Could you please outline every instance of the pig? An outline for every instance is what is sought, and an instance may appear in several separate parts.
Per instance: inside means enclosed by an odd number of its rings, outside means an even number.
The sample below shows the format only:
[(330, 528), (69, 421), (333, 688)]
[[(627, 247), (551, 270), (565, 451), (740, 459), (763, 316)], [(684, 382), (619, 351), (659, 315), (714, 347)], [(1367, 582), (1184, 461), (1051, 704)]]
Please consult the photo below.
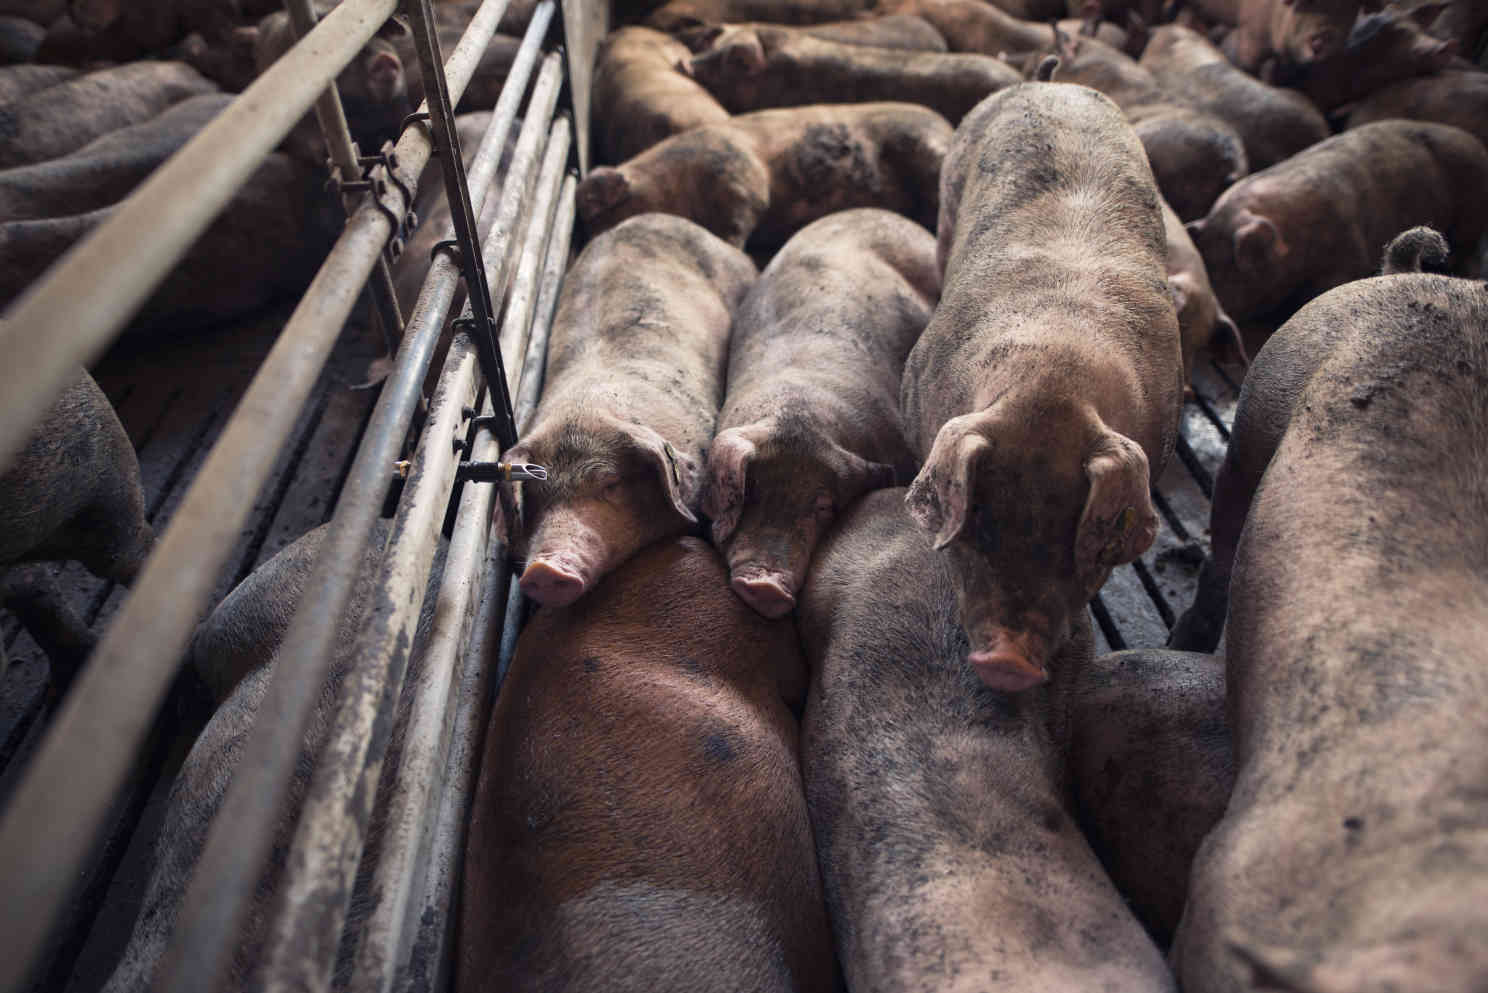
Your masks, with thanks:
[[(217, 708), (193, 745), (171, 787), (139, 911), (127, 943), (102, 993), (144, 993), (155, 988), (161, 962), (170, 944), (180, 905), (206, 842), (209, 826), (222, 806), (268, 688), (283, 641), (319, 555), (329, 524), (305, 533), (258, 568), (221, 601), (194, 634), (187, 657), (206, 681)], [(331, 672), (321, 691), (274, 829), (274, 857), (260, 878), (222, 985), (244, 991), (259, 983), (268, 924), (288, 872), (286, 856), (315, 765), (333, 726), (340, 687), (353, 663), (359, 620), (370, 604), (391, 522), (379, 520), (361, 557), (347, 614), (338, 627)], [(421, 650), (432, 628), (435, 596), (425, 598), (404, 685), (422, 679)], [(383, 831), (380, 804), (375, 807), (367, 832), (367, 857), (375, 856)], [(399, 706), (387, 754), (398, 755), (406, 726), (405, 707)], [(356, 894), (350, 907), (346, 931), (356, 932), (365, 916), (365, 903)], [(434, 576), (442, 574), (445, 546), (441, 543), (435, 554)], [(340, 960), (335, 978), (339, 987), (345, 980), (347, 960)]]
[(71, 67), (46, 65), (14, 65), (0, 67), (0, 108), (23, 96), (67, 81), (76, 77), (79, 71)]
[(1472, 134), (1488, 147), (1488, 71), (1450, 69), (1440, 73), (1403, 80), (1377, 90), (1345, 110), (1344, 122), (1347, 130), (1392, 117), (1452, 125)]
[(1457, 52), (1457, 42), (1439, 39), (1425, 32), (1413, 17), (1391, 9), (1361, 16), (1348, 36), (1346, 45), (1331, 55), (1279, 76), (1278, 81), (1296, 87), (1325, 112), (1364, 97), (1394, 81), (1437, 72), (1451, 65)]
[[(323, 173), (274, 152), (257, 167), (231, 201), (148, 300), (127, 328), (128, 333), (155, 335), (187, 332), (250, 313), (269, 303), (304, 291), (344, 223), (339, 207), (323, 189)], [(113, 215), (117, 204), (77, 215), (0, 223), (0, 307), (8, 304), (77, 241)]]
[[(403, 121), (413, 108), (409, 102), (405, 67), (395, 48), (395, 41), (408, 33), (408, 28), (397, 19), (387, 21), (336, 79), (351, 136), (364, 151), (370, 154), (398, 136)], [(262, 19), (254, 29), (255, 61), (260, 73), (265, 71), (295, 43), (295, 37), (287, 13), (280, 10)], [(309, 164), (323, 168), (328, 154), (315, 116), (312, 112), (306, 114), (280, 145), (281, 150)]]
[(1226, 343), (1236, 351), (1243, 364), (1247, 359), (1238, 328), (1220, 306), (1211, 286), (1203, 260), (1179, 217), (1167, 203), (1162, 202), (1162, 211), (1167, 249), (1166, 262), (1169, 290), (1172, 297), (1178, 322), (1182, 351), (1182, 364), (1185, 385), (1190, 384), (1195, 353), (1210, 344), (1217, 334), (1223, 335)]
[(903, 490), (879, 490), (862, 498), (823, 542), (803, 593), (797, 620), (812, 678), (802, 730), (802, 764), (827, 904), (847, 985), (852, 990), (1035, 990), (1056, 993), (1093, 990), (1172, 991), (1175, 987), (1160, 953), (1127, 908), (1071, 817), (1070, 770), (1062, 753), (1073, 679), (1090, 659), (1090, 625), (1082, 609), (1067, 640), (1050, 659), (1051, 681), (1038, 689), (1014, 695), (986, 688), (964, 660), (969, 638), (957, 620), (954, 566), (935, 551), (903, 507)]
[(842, 105), (820, 105), (759, 111), (672, 137), (617, 167), (594, 168), (577, 189), (577, 209), (590, 234), (602, 232), (622, 219), (647, 211), (665, 211), (692, 219), (732, 245), (778, 246), (807, 223), (838, 210), (867, 206), (896, 210), (932, 229), (935, 225), (938, 174), (953, 128), (931, 109), (904, 103), (886, 102)]
[(38, 423), (26, 444), (0, 472), (0, 601), (16, 612), (49, 656), (54, 683), (66, 684), (91, 651), (94, 640), (85, 623), (68, 605), (49, 573), (16, 567), (30, 562), (76, 560), (100, 578), (128, 585), (137, 575), (154, 544), (153, 530), (145, 516), (145, 502), (135, 450), (107, 397), (85, 369), (79, 368)]
[[(487, 45), (456, 108), (457, 112), (475, 112), (493, 109), (521, 42), (520, 34), (525, 30), (525, 20), (513, 35), (506, 22), (516, 8), (525, 4), (510, 4), (495, 34)], [(460, 41), (479, 7), (475, 4), (440, 4), (434, 7), (435, 25), (440, 50), (446, 61)], [(423, 74), (411, 32), (403, 32), (395, 25), (388, 25), (389, 37), (404, 66), (409, 105), (416, 108), (424, 101)]]
[(1284, 74), (1290, 67), (1306, 65), (1329, 57), (1343, 49), (1353, 24), (1361, 9), (1361, 0), (1236, 0), (1232, 20), (1222, 17), (1218, 19), (1237, 26), (1224, 37), (1222, 49), (1232, 63), (1249, 73), (1260, 74), (1266, 64), (1281, 66)]
[(1223, 818), (1200, 846), (1171, 956), (1185, 990), (1194, 993), (1253, 989), (1466, 992), (1481, 989), (1488, 974), (1488, 851), (1481, 826), (1483, 785), (1482, 646), (1488, 635), (1481, 538), (1485, 449), (1480, 425), (1488, 419), (1488, 289), (1480, 282), (1433, 274), (1399, 273), (1338, 286), (1307, 304), (1268, 341), (1247, 378), (1232, 443), (1265, 469), (1256, 486), (1243, 482), (1235, 495), (1249, 507), (1234, 561), (1225, 659), (1237, 782)]
[(988, 687), (1011, 691), (1037, 686), (1112, 568), (1138, 558), (1153, 542), (1159, 524), (1149, 491), (1173, 450), (1182, 395), (1182, 366), (1178, 326), (1165, 272), (1166, 248), (1158, 193), (1140, 144), (1115, 103), (1088, 87), (1053, 82), (1021, 84), (987, 98), (962, 122), (942, 172), (937, 256), (944, 275), (942, 295), (933, 317), (906, 362), (900, 400), (912, 446), (925, 463), (905, 498), (912, 515), (950, 562), (962, 621), (970, 637), (971, 663)]
[(44, 26), (49, 24), (62, 14), (66, 8), (67, 0), (0, 0), (0, 15), (23, 18)]
[(9, 139), (0, 144), (0, 170), (63, 156), (112, 131), (146, 121), (188, 97), (216, 91), (216, 85), (182, 62), (148, 62), (130, 64), (88, 73), (0, 106), (0, 129)]
[[(1202, 217), (1224, 189), (1246, 174), (1249, 168), (1242, 139), (1224, 120), (1194, 108), (1164, 89), (1134, 59), (1090, 37), (1072, 37), (1055, 28), (1051, 52), (1061, 57), (1057, 77), (1060, 81), (1087, 85), (1105, 94), (1122, 108), (1142, 144), (1163, 197), (1185, 220)], [(1047, 52), (1038, 52), (1025, 57), (1025, 73), (1031, 77)]]
[(800, 775), (796, 709), (804, 698), (806, 675), (793, 625), (761, 618), (728, 592), (724, 567), (713, 550), (693, 537), (670, 537), (651, 544), (610, 575), (584, 600), (567, 608), (542, 607), (524, 630), (489, 726), (470, 823), (458, 927), (454, 989), (459, 992), (603, 989), (623, 993), (718, 993), (738, 991), (828, 993), (835, 987), (831, 940)]
[(565, 276), (550, 337), (543, 398), (506, 460), (538, 463), (549, 470), (546, 483), (525, 491), (520, 549), (526, 562), (520, 581), (523, 593), (540, 603), (559, 607), (573, 602), (621, 562), (646, 545), (697, 526), (706, 452), (721, 404), (732, 313), (758, 273), (748, 257), (688, 220), (663, 213), (634, 217), (589, 242)]
[(1225, 714), (1224, 659), (1206, 654), (1144, 649), (1116, 652), (1099, 658), (1076, 674), (1070, 709), (1069, 761), (1075, 799), (1075, 815), (1087, 839), (1130, 908), (1161, 947), (1169, 944), (1186, 898), (1189, 867), (1202, 840), (1223, 815), (1233, 783), (1233, 761)]
[(1178, 24), (1168, 24), (1154, 30), (1139, 62), (1167, 92), (1180, 93), (1195, 108), (1226, 121), (1241, 138), (1250, 171), (1263, 170), (1332, 135), (1325, 117), (1306, 96), (1296, 91), (1266, 84), (1232, 65), (1221, 51), (1198, 32)]
[(726, 396), (708, 458), (703, 510), (712, 521), (712, 540), (728, 560), (733, 591), (764, 617), (782, 617), (793, 609), (816, 543), (839, 514), (865, 491), (910, 479), (917, 468), (898, 414), (898, 388), (906, 355), (929, 319), (940, 290), (933, 235), (892, 212), (866, 208), (834, 213), (804, 228), (776, 255), (740, 305), (730, 345)]
[(645, 25), (670, 34), (703, 26), (750, 21), (762, 21), (767, 23), (800, 25), (850, 20), (874, 9), (876, 0), (754, 0), (670, 0), (646, 14), (643, 21)]
[(45, 35), (44, 27), (24, 18), (0, 15), (0, 65), (7, 65), (30, 62), (34, 57)]
[[(914, 51), (947, 52), (947, 42), (930, 23), (921, 17), (905, 14), (873, 17), (797, 27), (798, 32), (812, 37), (843, 44)], [(718, 47), (736, 32), (748, 32), (764, 27), (781, 28), (764, 22), (746, 22), (737, 24), (701, 26), (679, 32), (676, 37), (696, 54)]]
[(226, 92), (239, 93), (248, 87), (259, 75), (255, 54), (257, 34), (255, 28), (245, 27), (236, 31), (227, 42), (210, 43), (199, 33), (192, 33), (164, 52), (166, 57), (183, 61), (214, 82)]
[(918, 16), (930, 23), (945, 39), (951, 51), (1016, 56), (1044, 49), (1049, 44), (1050, 34), (1047, 26), (1013, 16), (1001, 8), (983, 0), (892, 0), (884, 6), (885, 12)]
[(1457, 250), (1470, 252), (1488, 225), (1488, 152), (1470, 134), (1446, 125), (1391, 120), (1365, 125), (1335, 136), (1239, 182), (1223, 194), (1206, 217), (1187, 226), (1202, 256), (1221, 306), (1237, 322), (1264, 315), (1288, 316), (1307, 300), (1328, 288), (1371, 274), (1384, 244), (1403, 228), (1424, 222), (1440, 229)]
[(726, 122), (730, 115), (715, 98), (695, 81), (677, 70), (677, 64), (691, 55), (686, 45), (654, 29), (633, 25), (615, 31), (602, 42), (596, 56), (593, 86), (593, 119), (595, 123), (597, 149), (603, 162), (617, 164), (628, 160), (669, 137), (701, 126)]
[(683, 72), (703, 85), (731, 114), (810, 103), (848, 103), (897, 100), (928, 106), (954, 125), (982, 98), (1022, 79), (1016, 70), (997, 58), (974, 53), (925, 53), (847, 45), (813, 37), (791, 29), (762, 26), (751, 30), (732, 32), (725, 43), (681, 63)]
[(232, 99), (230, 94), (208, 93), (183, 100), (155, 118), (105, 134), (79, 149), (58, 158), (0, 171), (0, 220), (15, 221), (68, 216), (110, 206), (127, 196), (132, 189), (219, 113)]

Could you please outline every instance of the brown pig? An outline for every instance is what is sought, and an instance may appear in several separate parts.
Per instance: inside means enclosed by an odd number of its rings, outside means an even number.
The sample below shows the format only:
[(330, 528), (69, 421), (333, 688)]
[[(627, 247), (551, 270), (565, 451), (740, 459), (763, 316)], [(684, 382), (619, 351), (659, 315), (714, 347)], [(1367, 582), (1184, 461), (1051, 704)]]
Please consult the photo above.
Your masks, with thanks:
[(0, 171), (0, 222), (74, 215), (104, 207), (123, 199), (135, 186), (192, 137), (231, 101), (231, 94), (209, 93), (185, 99), (152, 119), (105, 134), (65, 156)]
[(568, 605), (641, 547), (695, 526), (701, 495), (705, 451), (713, 435), (721, 399), (733, 310), (758, 273), (749, 258), (685, 219), (663, 213), (632, 218), (590, 242), (566, 273), (551, 334), (542, 402), (507, 459), (545, 465), (548, 481), (525, 489), (521, 548), (527, 563), (520, 582), (525, 594), (547, 605)]
[(629, 25), (610, 34), (601, 44), (596, 57), (593, 84), (593, 117), (597, 130), (597, 149), (603, 163), (620, 163), (630, 159), (663, 140), (696, 127), (728, 121), (729, 114), (707, 90), (676, 68), (692, 54), (686, 45), (654, 29)]
[(0, 106), (0, 133), (7, 137), (0, 145), (0, 168), (9, 168), (62, 156), (109, 132), (146, 121), (188, 97), (217, 90), (214, 84), (184, 63), (145, 61), (87, 73)]
[(1185, 384), (1190, 382), (1195, 353), (1211, 343), (1216, 334), (1222, 334), (1231, 347), (1237, 351), (1242, 362), (1246, 360), (1244, 347), (1237, 327), (1220, 306), (1211, 286), (1203, 259), (1176, 213), (1164, 201), (1162, 208), (1167, 249), (1166, 264), (1169, 288), (1176, 311), (1182, 348), (1182, 363)]
[(953, 130), (943, 117), (927, 108), (905, 103), (865, 103), (762, 110), (674, 136), (619, 166), (594, 168), (577, 189), (577, 209), (592, 235), (643, 211), (664, 211), (692, 219), (733, 245), (778, 246), (809, 222), (838, 210), (870, 206), (898, 211), (932, 229), (935, 224), (938, 174)]
[(1189, 868), (1203, 838), (1222, 816), (1234, 781), (1231, 748), (1225, 717), (1225, 675), (1223, 658), (1204, 654), (1148, 649), (1116, 652), (1097, 659), (1077, 674), (1070, 712), (1069, 758), (1076, 800), (1076, 816), (1088, 840), (1130, 907), (1162, 947), (1167, 945), (1178, 923), (1186, 896)]
[(712, 48), (682, 63), (683, 72), (703, 85), (732, 114), (774, 107), (897, 100), (931, 107), (953, 125), (984, 97), (1022, 79), (1018, 72), (996, 57), (973, 53), (925, 53), (842, 44), (809, 36), (798, 30), (765, 26), (732, 32)]
[(644, 20), (645, 25), (672, 34), (704, 26), (753, 21), (781, 24), (802, 25), (849, 20), (873, 9), (876, 0), (757, 0), (671, 0), (648, 13)]
[(1251, 171), (1261, 170), (1331, 136), (1332, 132), (1322, 114), (1303, 93), (1270, 85), (1235, 67), (1218, 48), (1196, 31), (1178, 24), (1168, 24), (1154, 30), (1139, 62), (1166, 91), (1183, 94), (1187, 103), (1225, 121), (1240, 135)]
[(1149, 490), (1173, 450), (1182, 391), (1181, 351), (1176, 317), (1167, 284), (1161, 202), (1140, 144), (1114, 103), (1086, 86), (1027, 82), (987, 98), (959, 127), (942, 176), (938, 255), (945, 276), (940, 304), (906, 363), (900, 399), (912, 445), (925, 461), (906, 498), (912, 514), (950, 561), (974, 667), (989, 686), (1012, 691), (1047, 680), (1046, 664), (1069, 638), (1072, 625), (1115, 566), (1130, 562), (1149, 547), (1159, 527)]
[(1360, 993), (1471, 993), (1488, 983), (1488, 832), (1484, 832), (1485, 734), (1483, 645), (1488, 641), (1488, 560), (1482, 533), (1488, 481), (1488, 290), (1482, 282), (1405, 272), (1351, 282), (1310, 301), (1268, 341), (1247, 378), (1232, 441), (1264, 468), (1257, 486), (1240, 491), (1249, 506), (1234, 562), (1225, 655), (1237, 781), (1225, 815), (1199, 849), (1171, 958), (1187, 993), (1265, 989)]
[[(842, 44), (916, 51), (947, 52), (947, 42), (929, 22), (918, 16), (902, 14), (801, 26), (794, 29), (809, 36)], [(679, 32), (677, 36), (694, 53), (719, 47), (720, 41), (739, 31), (749, 31), (764, 27), (782, 27), (762, 22), (745, 22), (736, 24), (704, 26)]]
[(867, 208), (835, 213), (806, 227), (781, 249), (740, 304), (731, 341), (726, 393), (717, 434), (709, 450), (703, 509), (713, 521), (712, 538), (729, 562), (733, 590), (763, 616), (781, 616), (793, 609), (815, 546), (837, 515), (865, 491), (910, 479), (916, 468), (898, 413), (898, 388), (906, 355), (929, 319), (940, 289), (934, 237), (913, 222), (887, 211)]
[(1222, 45), (1225, 55), (1237, 66), (1250, 73), (1259, 73), (1267, 62), (1287, 67), (1305, 65), (1328, 57), (1341, 50), (1361, 9), (1361, 0), (1238, 0), (1234, 9), (1235, 20), (1219, 19), (1237, 26), (1224, 37)]
[(543, 607), (526, 627), (492, 715), (471, 816), (457, 938), (455, 991), (467, 993), (605, 989), (617, 993), (830, 993), (836, 969), (800, 774), (797, 722), (791, 711), (803, 702), (806, 674), (793, 624), (759, 618), (727, 590), (725, 569), (712, 549), (694, 538), (670, 538), (651, 545), (603, 580), (590, 596), (568, 608)]
[(1277, 75), (1275, 80), (1297, 88), (1324, 111), (1330, 111), (1352, 101), (1360, 99), (1393, 82), (1436, 72), (1452, 64), (1457, 51), (1457, 42), (1439, 39), (1423, 30), (1415, 18), (1425, 7), (1407, 15), (1392, 8), (1362, 16), (1354, 25), (1343, 47), (1328, 57)]
[(1330, 138), (1237, 183), (1222, 195), (1205, 219), (1189, 224), (1189, 232), (1204, 258), (1213, 287), (1225, 311), (1238, 322), (1273, 313), (1284, 318), (1309, 298), (1334, 286), (1371, 274), (1386, 242), (1404, 228), (1424, 222), (1439, 229), (1457, 250), (1469, 254), (1488, 225), (1488, 152), (1470, 134), (1446, 125), (1391, 120), (1365, 125)]
[(950, 50), (956, 52), (975, 52), (996, 56), (1002, 54), (1015, 56), (1041, 50), (1049, 44), (1050, 35), (1048, 26), (1017, 17), (984, 0), (892, 0), (885, 8), (890, 13), (915, 15), (929, 22), (945, 39)]
[(954, 565), (936, 552), (904, 510), (901, 490), (884, 490), (859, 500), (822, 545), (804, 591), (797, 618), (812, 676), (800, 749), (826, 899), (848, 988), (859, 991), (917, 990), (968, 993), (997, 989), (1066, 993), (1106, 990), (1157, 993), (1176, 988), (1160, 954), (1103, 871), (1072, 816), (1064, 739), (1073, 680), (1090, 660), (1090, 624), (1083, 608), (1074, 620), (1071, 637), (1049, 657), (1049, 685), (1014, 696), (985, 687), (965, 661), (967, 634), (957, 622)]
[(1246, 174), (1249, 167), (1244, 145), (1238, 133), (1223, 120), (1187, 104), (1184, 99), (1163, 89), (1151, 74), (1130, 57), (1093, 38), (1071, 36), (1056, 28), (1052, 36), (1052, 47), (1025, 57), (1026, 74), (1033, 76), (1046, 51), (1060, 56), (1057, 80), (1089, 86), (1107, 95), (1122, 108), (1143, 146), (1163, 197), (1183, 219), (1202, 217), (1224, 189)]
[(1346, 128), (1354, 128), (1377, 121), (1393, 118), (1427, 121), (1456, 126), (1472, 134), (1488, 147), (1488, 71), (1447, 69), (1443, 72), (1400, 81), (1375, 91), (1346, 110)]

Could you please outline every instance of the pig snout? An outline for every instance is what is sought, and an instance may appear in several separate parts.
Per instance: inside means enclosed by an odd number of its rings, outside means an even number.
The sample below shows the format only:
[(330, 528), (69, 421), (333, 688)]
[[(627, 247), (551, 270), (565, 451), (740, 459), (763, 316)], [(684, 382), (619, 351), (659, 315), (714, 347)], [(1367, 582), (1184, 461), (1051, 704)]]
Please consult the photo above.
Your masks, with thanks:
[(566, 517), (557, 521), (545, 522), (533, 537), (527, 563), (519, 582), (524, 594), (544, 606), (567, 606), (583, 595), (606, 570), (609, 549), (600, 534), (577, 518)]
[(1322, 59), (1334, 53), (1339, 48), (1339, 37), (1334, 31), (1322, 30), (1313, 33), (1307, 37), (1304, 46), (1304, 53), (1310, 60), (1315, 61)]
[(973, 647), (968, 660), (984, 684), (993, 689), (1005, 692), (1021, 692), (1046, 682), (1049, 678), (1046, 661), (1050, 653), (1047, 640), (1037, 633), (1027, 630), (1014, 630), (996, 624), (975, 632), (972, 638)]
[(395, 53), (383, 49), (370, 55), (364, 65), (367, 76), (369, 91), (375, 101), (382, 103), (391, 103), (401, 94), (403, 87), (403, 69), (401, 61)]
[(796, 602), (796, 582), (789, 572), (760, 565), (751, 564), (732, 568), (731, 573), (731, 589), (749, 606), (764, 617), (773, 619), (785, 616), (793, 610)]

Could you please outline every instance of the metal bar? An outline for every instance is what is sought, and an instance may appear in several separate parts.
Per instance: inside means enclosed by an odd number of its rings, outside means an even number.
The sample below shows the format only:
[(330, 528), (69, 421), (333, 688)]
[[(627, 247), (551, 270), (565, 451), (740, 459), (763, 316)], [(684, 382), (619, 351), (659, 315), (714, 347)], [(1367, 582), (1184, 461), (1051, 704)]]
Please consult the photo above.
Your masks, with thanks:
[[(360, 153), (350, 133), (335, 77), (313, 105), (317, 120), (328, 150), (332, 169), (339, 174), (340, 179), (352, 181), (361, 179)], [(388, 261), (385, 254), (377, 260), (370, 286), (389, 354), (394, 350), (403, 328), (403, 320), (399, 307)], [(285, 0), (285, 6), (296, 40), (308, 35), (316, 25), (318, 18), (309, 0)], [(343, 196), (343, 206), (349, 216), (366, 198), (365, 194), (360, 197)]]
[[(128, 598), (74, 686), (0, 822), (0, 878), (6, 879), (7, 899), (0, 902), (0, 989), (16, 990), (95, 844), (105, 813), (126, 777), (241, 526), (365, 281), (393, 230), (384, 208), (399, 217), (408, 208), (402, 189), (414, 190), (429, 151), (428, 136), (412, 128), (398, 142), (400, 165), (412, 172), (402, 183), (382, 184), (381, 208), (369, 204), (355, 213), (258, 372)], [(245, 120), (233, 110), (251, 99), (257, 86), (284, 70), (315, 83), (272, 140), (277, 142), (309, 104), (310, 97), (335, 74), (317, 63), (348, 48), (348, 61), (381, 21), (347, 41), (371, 0), (348, 0), (287, 54), (156, 175), (92, 240), (141, 204), (154, 211), (163, 198), (142, 195), (170, 178), (186, 152), (214, 135), (216, 144), (230, 144), (237, 136), (216, 129), (223, 121)], [(110, 247), (99, 257), (79, 250), (23, 302), (19, 319), (37, 325), (30, 308), (56, 296), (93, 299), (88, 291), (106, 283)], [(187, 937), (167, 960), (168, 989), (189, 989), (222, 964), (212, 940)], [(451, 58), (451, 91), (462, 93), (492, 32), (473, 41), (474, 21)], [(182, 931), (230, 938), (236, 920), (197, 899)], [(193, 212), (198, 181), (178, 176), (167, 215)], [(71, 263), (102, 266), (80, 281)], [(90, 326), (84, 313), (69, 307), (75, 325)], [(183, 161), (205, 168), (212, 159), (186, 155)], [(209, 891), (231, 882), (225, 875), (204, 884)], [(96, 324), (103, 312), (96, 300), (87, 308)], [(26, 362), (0, 368), (0, 381)], [(130, 251), (137, 251), (137, 233), (130, 232)], [(392, 6), (377, 0), (383, 18)], [(258, 91), (260, 101), (278, 91)]]
[[(17, 301), (0, 327), (0, 353), (8, 358), (0, 368), (0, 394), (6, 406), (0, 421), (0, 467), (8, 464), (76, 366), (97, 358), (267, 154), (281, 141), (319, 95), (393, 11), (397, 0), (345, 0), (307, 38), (294, 46), (126, 199), (111, 218), (66, 253)], [(9, 966), (0, 968), (0, 985), (12, 974)]]
[(394, 714), (390, 704), (399, 697), (439, 535), (453, 489), (464, 425), (476, 400), (477, 357), (470, 337), (460, 333), (450, 347), (431, 407), (431, 413), (393, 526), (375, 594), (355, 646), (350, 669), (345, 678), (330, 735), (317, 763), (290, 848), (289, 863), (296, 870), (287, 876), (262, 954), (268, 963), (263, 985), (267, 993), (290, 990), (317, 993), (328, 990)]
[[(411, 902), (405, 920), (401, 948), (422, 950), (424, 961), (404, 963), (398, 979), (399, 993), (434, 993), (448, 988), (453, 914), (463, 858), (465, 827), (480, 760), (480, 746), (495, 684), (499, 637), (509, 591), (510, 571), (504, 546), (491, 542), (484, 566), (486, 573), (480, 610), (462, 663), (442, 779), (431, 781), (444, 790), (434, 801), (439, 806), (419, 875), (424, 880), (421, 899)], [(562, 184), (545, 256), (533, 324), (515, 405), (521, 426), (526, 423), (541, 391), (548, 339), (562, 278), (567, 265), (575, 218), (576, 175), (569, 174)], [(467, 495), (495, 497), (491, 486), (467, 487), (455, 531), (464, 527)], [(489, 452), (493, 438), (479, 435), (473, 458)], [(489, 509), (474, 511), (473, 521), (489, 521)]]
[[(445, 88), (432, 9), (429, 0), (405, 0), (423, 73), (430, 126), (439, 147), (448, 151), (440, 159), (453, 228), (461, 250), (460, 255), (473, 322), (468, 330), (477, 346), (483, 371), (490, 382), (504, 383), (500, 354), (496, 347), (494, 310), (481, 257), (481, 244), (476, 232), (476, 215), (472, 210), (459, 150), (458, 135), (454, 128), (453, 111)], [(503, 390), (495, 396), (498, 433), (509, 444), (514, 443), (510, 399)]]
[[(423, 867), (429, 824), (425, 815), (438, 791), (435, 783), (447, 752), (453, 709), (449, 706), (458, 646), (468, 637), (468, 625), (479, 595), (477, 570), (485, 553), (495, 491), (491, 486), (466, 485), (462, 494), (455, 529), (448, 553), (434, 632), (422, 658), (422, 679), (412, 688), (413, 700), (397, 782), (382, 823), (380, 860), (371, 889), (376, 902), (360, 939), (350, 990), (380, 993), (390, 990), (400, 958), (400, 938), (417, 872)], [(523, 349), (529, 340), (534, 306), (570, 145), (570, 119), (564, 114), (554, 122), (512, 294), (502, 322), (501, 346), (505, 352), (510, 341), (521, 337)], [(469, 458), (493, 463), (505, 445), (488, 431), (478, 431)], [(529, 356), (517, 351), (506, 366), (512, 376), (512, 392)], [(491, 393), (487, 389), (482, 414), (493, 415)]]
[[(572, 145), (572, 119), (565, 111), (553, 120), (542, 165), (536, 183), (536, 191), (503, 316), (500, 342), (503, 360), (509, 377), (508, 388), (512, 395), (518, 394), (528, 352), (528, 344), (539, 286), (538, 278), (545, 259), (545, 249)], [(502, 437), (503, 450), (516, 443), (514, 426), (511, 442)]]
[[(394, 371), (385, 383), (303, 597), (288, 633), (244, 757), (219, 816), (214, 822), (184, 901), (175, 944), (198, 961), (177, 972), (182, 989), (192, 974), (205, 970), (215, 975), (226, 956), (266, 858), (272, 825), (316, 699), (327, 675), (330, 645), (349, 598), (353, 577), (346, 564), (358, 561), (381, 505), (388, 466), (396, 459), (421, 394), (421, 385), (453, 296), (456, 273), (449, 267), (447, 280), (427, 279), (402, 344)], [(461, 94), (499, 20), (505, 0), (485, 0), (447, 65), (452, 93)], [(494, 116), (471, 170), (473, 197), (482, 202), (506, 141), (499, 114)], [(408, 157), (402, 151), (405, 141), (416, 140), (423, 153), (414, 166), (421, 170), (429, 152), (427, 131), (411, 127), (399, 143), (400, 166)], [(541, 30), (530, 32), (521, 49), (534, 62)], [(546, 0), (533, 19), (536, 28), (545, 6), (551, 19), (552, 0)], [(508, 85), (522, 86), (525, 80), (510, 79)]]

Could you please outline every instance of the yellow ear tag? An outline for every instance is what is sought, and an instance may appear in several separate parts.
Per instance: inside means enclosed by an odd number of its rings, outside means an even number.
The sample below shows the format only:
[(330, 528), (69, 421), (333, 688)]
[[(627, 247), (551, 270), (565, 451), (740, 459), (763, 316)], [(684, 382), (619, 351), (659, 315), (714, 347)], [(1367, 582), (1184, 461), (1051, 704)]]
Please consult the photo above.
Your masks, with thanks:
[(1125, 534), (1130, 528), (1134, 514), (1132, 507), (1128, 506), (1118, 516), (1116, 523), (1119, 532)]

